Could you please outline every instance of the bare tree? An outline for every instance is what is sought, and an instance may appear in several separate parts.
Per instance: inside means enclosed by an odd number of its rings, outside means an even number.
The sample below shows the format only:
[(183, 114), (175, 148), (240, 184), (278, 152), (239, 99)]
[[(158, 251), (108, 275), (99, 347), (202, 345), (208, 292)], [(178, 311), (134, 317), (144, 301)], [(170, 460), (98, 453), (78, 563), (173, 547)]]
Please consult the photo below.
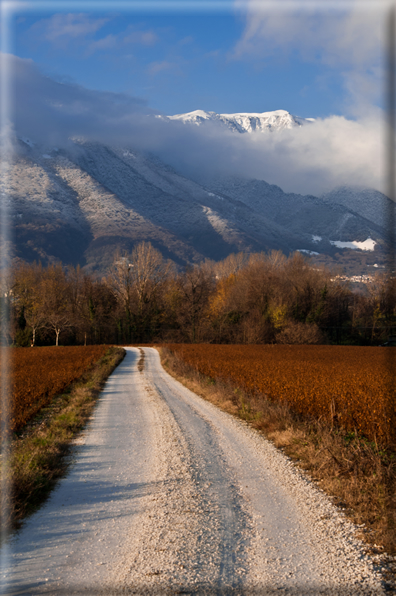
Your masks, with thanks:
[(280, 332), (276, 335), (276, 342), (282, 344), (320, 344), (324, 342), (323, 336), (318, 327), (315, 323), (310, 324), (292, 321), (289, 321)]
[(223, 260), (213, 264), (213, 268), (216, 278), (217, 279), (221, 279), (228, 278), (232, 275), (236, 276), (239, 272), (245, 268), (248, 262), (249, 258), (247, 253), (240, 252), (236, 254), (234, 253), (231, 254)]
[(36, 342), (36, 332), (45, 327), (45, 310), (43, 306), (43, 298), (41, 285), (44, 273), (41, 265), (21, 263), (14, 269), (14, 279), (13, 290), (17, 299), (19, 307), (23, 311), (26, 323), (32, 330), (32, 341), (31, 345), (34, 346)]
[(156, 292), (159, 286), (169, 274), (171, 266), (169, 262), (165, 262), (161, 253), (148, 242), (142, 242), (132, 251), (131, 260), (132, 276), (133, 282), (138, 298), (138, 312), (141, 313), (144, 304), (149, 302), (152, 297)]
[(178, 315), (179, 322), (189, 337), (189, 339), (192, 343), (203, 340), (201, 330), (207, 313), (209, 297), (214, 287), (213, 278), (210, 272), (201, 267), (196, 266), (187, 269), (185, 273), (179, 276), (176, 283), (179, 294)]
[(46, 321), (45, 325), (48, 330), (54, 331), (56, 340), (55, 346), (59, 346), (59, 337), (61, 332), (72, 327), (73, 319), (71, 308), (70, 286), (67, 281), (65, 273), (61, 265), (51, 266), (46, 270), (41, 283), (42, 303), (42, 311)]
[(161, 253), (148, 242), (142, 242), (135, 247), (131, 254), (125, 253), (123, 255), (117, 254), (111, 271), (108, 280), (124, 309), (128, 331), (127, 336), (131, 336), (131, 327), (133, 318), (138, 341), (142, 340), (153, 308), (159, 287), (168, 276), (172, 268), (170, 263), (165, 261)]
[(108, 284), (117, 298), (126, 308), (130, 305), (132, 294), (133, 283), (132, 276), (132, 266), (129, 255), (125, 252), (121, 254), (119, 251), (116, 252), (107, 280)]

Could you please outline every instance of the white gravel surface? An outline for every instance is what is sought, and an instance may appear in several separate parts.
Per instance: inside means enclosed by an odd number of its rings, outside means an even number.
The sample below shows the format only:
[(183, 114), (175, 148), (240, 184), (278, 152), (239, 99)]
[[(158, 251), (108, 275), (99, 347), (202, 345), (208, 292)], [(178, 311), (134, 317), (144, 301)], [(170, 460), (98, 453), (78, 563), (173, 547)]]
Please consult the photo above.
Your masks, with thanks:
[(3, 562), (0, 594), (194, 594), (365, 595), (384, 594), (380, 570), (356, 537), (356, 529), (330, 501), (292, 462), (254, 430), (186, 389), (162, 370), (157, 350), (127, 348), (127, 356), (107, 382), (91, 422), (74, 449), (74, 460), (68, 473), (39, 512), (32, 516), (0, 552)]

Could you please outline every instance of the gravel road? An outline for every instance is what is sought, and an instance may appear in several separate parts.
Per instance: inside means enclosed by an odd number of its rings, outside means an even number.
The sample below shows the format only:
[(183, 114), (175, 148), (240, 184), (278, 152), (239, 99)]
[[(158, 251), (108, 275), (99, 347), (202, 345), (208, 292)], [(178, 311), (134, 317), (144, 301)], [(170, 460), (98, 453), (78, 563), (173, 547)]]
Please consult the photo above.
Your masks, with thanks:
[(91, 422), (76, 444), (68, 475), (61, 481), (46, 504), (30, 518), (1, 551), (0, 593), (9, 595), (52, 594), (195, 594), (359, 595), (384, 594), (380, 571), (356, 537), (356, 529), (317, 487), (286, 457), (254, 430), (186, 389), (163, 370), (156, 349), (127, 348), (127, 356), (107, 381)]

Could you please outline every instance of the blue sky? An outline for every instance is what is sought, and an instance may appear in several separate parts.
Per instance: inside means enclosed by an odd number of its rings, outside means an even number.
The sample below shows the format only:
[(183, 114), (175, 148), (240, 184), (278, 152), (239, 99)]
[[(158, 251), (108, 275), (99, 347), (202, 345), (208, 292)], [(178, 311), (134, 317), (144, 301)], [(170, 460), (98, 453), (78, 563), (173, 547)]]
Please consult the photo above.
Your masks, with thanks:
[[(384, 44), (389, 0), (319, 0), (212, 0), (172, 0), (115, 0), (111, 1), (26, 0), (3, 29), (9, 36), (8, 44), (3, 39), (0, 66), (9, 106), (1, 112), (15, 133), (52, 146), (67, 145), (74, 136), (156, 153), (168, 163), (187, 172), (204, 171), (232, 173), (263, 179), (288, 191), (319, 194), (342, 184), (364, 185), (386, 191), (386, 140), (383, 105), (386, 74), (384, 67)], [(152, 116), (158, 112), (171, 115), (198, 109), (223, 113), (287, 110), (296, 116), (316, 118), (316, 124), (275, 134), (238, 135), (216, 128), (172, 125)]]
[[(220, 11), (188, 11), (186, 2), (180, 4), (180, 11), (154, 10), (146, 14), (142, 10), (98, 11), (92, 2), (92, 10), (73, 10), (70, 4), (59, 10), (33, 12), (31, 3), (29, 12), (21, 11), (14, 17), (12, 53), (22, 58), (31, 58), (44, 74), (60, 81), (78, 84), (91, 89), (126, 93), (144, 100), (150, 108), (170, 115), (200, 109), (222, 112), (257, 112), (284, 109), (303, 117), (325, 117), (332, 114), (347, 114), (350, 108), (348, 101), (350, 93), (346, 88), (345, 77), (349, 67), (343, 60), (329, 61), (323, 60), (323, 48), (317, 47), (307, 52), (301, 39), (292, 44), (275, 44), (271, 36), (259, 35), (254, 50), (250, 47), (241, 50), (249, 25), (249, 11), (239, 10), (229, 3)], [(54, 2), (46, 6), (56, 8), (58, 3)], [(371, 65), (365, 64), (363, 70), (367, 70)], [(376, 97), (374, 101), (378, 103), (382, 98)]]

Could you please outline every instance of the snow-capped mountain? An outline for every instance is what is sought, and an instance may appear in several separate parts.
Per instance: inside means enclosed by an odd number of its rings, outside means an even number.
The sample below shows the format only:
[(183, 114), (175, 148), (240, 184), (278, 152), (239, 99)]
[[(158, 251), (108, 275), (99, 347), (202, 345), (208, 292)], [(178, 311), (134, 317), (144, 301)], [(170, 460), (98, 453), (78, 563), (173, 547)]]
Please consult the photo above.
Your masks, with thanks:
[(201, 125), (211, 123), (215, 123), (227, 126), (230, 130), (242, 133), (277, 131), (285, 129), (289, 129), (311, 123), (315, 120), (311, 118), (302, 118), (294, 116), (285, 110), (281, 110), (259, 113), (218, 114), (212, 111), (208, 112), (200, 110), (187, 113), (170, 116), (165, 117), (172, 121), (180, 121), (186, 124), (190, 124)]
[(77, 140), (70, 150), (42, 147), (27, 139), (19, 139), (15, 146), (16, 155), (8, 175), (7, 185), (2, 188), (3, 200), (8, 201), (11, 226), (12, 255), (29, 261), (40, 260), (44, 263), (59, 260), (102, 271), (111, 265), (116, 249), (131, 250), (136, 243), (144, 240), (152, 242), (164, 255), (179, 264), (198, 262), (206, 258), (219, 260), (234, 252), (279, 249), (286, 253), (298, 250), (308, 253), (336, 254), (340, 243), (349, 243), (357, 248), (369, 238), (371, 249), (383, 246), (387, 240), (386, 229), (367, 213), (361, 214), (355, 202), (351, 210), (338, 194), (335, 201), (283, 192), (281, 188), (262, 181), (228, 177), (203, 184), (182, 175), (155, 157), (142, 154), (133, 149)]

